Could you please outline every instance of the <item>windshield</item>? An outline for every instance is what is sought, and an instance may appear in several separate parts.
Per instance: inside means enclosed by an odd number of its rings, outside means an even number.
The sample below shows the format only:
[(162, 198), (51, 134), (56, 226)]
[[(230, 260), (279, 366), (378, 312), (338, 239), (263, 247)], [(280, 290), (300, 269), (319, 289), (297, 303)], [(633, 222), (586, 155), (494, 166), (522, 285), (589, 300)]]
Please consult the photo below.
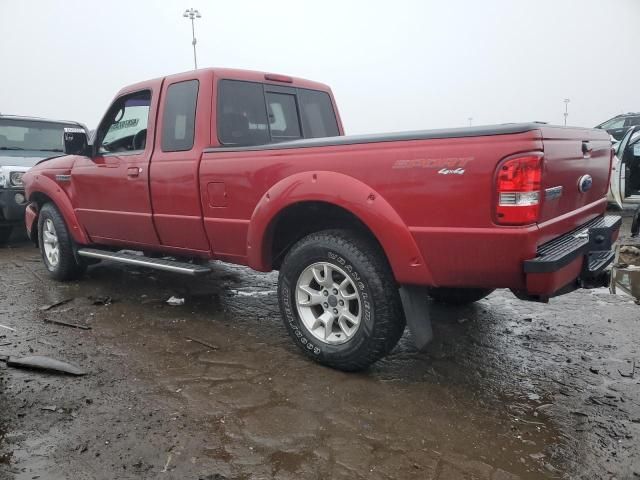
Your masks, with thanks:
[(625, 118), (615, 118), (607, 121), (600, 125), (599, 128), (601, 128), (607, 130), (622, 128), (624, 127), (625, 122)]
[(0, 119), (0, 150), (21, 150), (63, 152), (63, 130), (65, 125), (55, 123), (31, 120), (9, 119)]

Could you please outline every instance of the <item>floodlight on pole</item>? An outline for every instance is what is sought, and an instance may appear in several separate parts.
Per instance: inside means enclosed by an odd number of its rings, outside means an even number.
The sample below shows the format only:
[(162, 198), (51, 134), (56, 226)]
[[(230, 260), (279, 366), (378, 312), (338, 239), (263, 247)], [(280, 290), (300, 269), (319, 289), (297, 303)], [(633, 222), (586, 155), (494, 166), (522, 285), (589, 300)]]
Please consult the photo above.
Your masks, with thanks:
[(194, 22), (196, 18), (200, 18), (202, 17), (200, 13), (197, 9), (189, 8), (183, 13), (183, 17), (190, 19), (192, 24), (192, 41), (194, 60), (194, 69), (197, 69), (196, 42), (197, 43), (195, 36), (195, 29)]
[(569, 98), (565, 98), (563, 101), (565, 105), (564, 120), (564, 126), (567, 126), (568, 108), (568, 104), (570, 103), (570, 99)]

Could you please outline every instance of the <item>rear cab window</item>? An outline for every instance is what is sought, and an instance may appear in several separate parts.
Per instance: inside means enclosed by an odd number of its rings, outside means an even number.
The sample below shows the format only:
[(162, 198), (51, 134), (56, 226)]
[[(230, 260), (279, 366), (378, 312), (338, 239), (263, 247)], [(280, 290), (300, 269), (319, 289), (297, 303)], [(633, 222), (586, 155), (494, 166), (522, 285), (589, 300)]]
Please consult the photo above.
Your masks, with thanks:
[(220, 144), (226, 146), (246, 146), (261, 145), (304, 138), (314, 138), (338, 136), (340, 132), (330, 96), (327, 92), (293, 87), (283, 87), (255, 82), (225, 79), (220, 81), (218, 86), (217, 127)]
[(298, 97), (302, 106), (301, 111), (301, 118), (304, 131), (310, 133), (305, 137), (310, 138), (316, 138), (338, 136), (339, 132), (335, 114), (330, 96), (326, 92), (304, 89), (299, 89)]
[(224, 80), (220, 82), (218, 97), (217, 127), (219, 140), (223, 145), (246, 146), (270, 143), (270, 134), (268, 130), (266, 106), (264, 100), (264, 92), (261, 84), (249, 82)]
[(266, 92), (265, 96), (269, 122), (269, 128), (272, 141), (283, 141), (301, 138), (301, 132), (300, 123), (297, 111), (296, 98), (293, 94)]

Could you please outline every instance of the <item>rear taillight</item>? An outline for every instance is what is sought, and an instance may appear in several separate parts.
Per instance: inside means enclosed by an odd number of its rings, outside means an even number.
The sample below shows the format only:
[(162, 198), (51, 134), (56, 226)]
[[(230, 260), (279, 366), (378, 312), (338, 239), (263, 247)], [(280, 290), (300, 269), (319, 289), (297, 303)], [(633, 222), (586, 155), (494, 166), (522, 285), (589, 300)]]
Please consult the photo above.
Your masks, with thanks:
[(536, 223), (539, 217), (541, 196), (542, 155), (528, 155), (507, 159), (499, 166), (496, 183), (497, 197), (496, 217), (497, 223), (505, 225), (524, 225)]

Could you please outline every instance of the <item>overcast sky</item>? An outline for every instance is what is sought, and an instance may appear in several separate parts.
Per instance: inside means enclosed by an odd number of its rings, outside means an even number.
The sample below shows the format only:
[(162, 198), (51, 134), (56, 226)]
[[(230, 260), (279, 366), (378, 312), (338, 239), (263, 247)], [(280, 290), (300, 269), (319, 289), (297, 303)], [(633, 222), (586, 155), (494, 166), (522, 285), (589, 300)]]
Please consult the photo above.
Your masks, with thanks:
[(94, 129), (114, 95), (123, 85), (193, 68), (190, 21), (181, 16), (186, 7), (198, 8), (203, 16), (195, 22), (199, 66), (218, 66), (261, 70), (313, 79), (332, 86), (348, 134), (469, 125), (468, 117), (473, 117), (473, 125), (532, 120), (563, 123), (563, 99), (569, 97), (569, 124), (592, 126), (624, 111), (640, 111), (640, 0), (539, 0), (532, 2), (505, 0), (314, 0), (211, 0), (159, 1), (0, 0), (0, 112), (78, 120)]

